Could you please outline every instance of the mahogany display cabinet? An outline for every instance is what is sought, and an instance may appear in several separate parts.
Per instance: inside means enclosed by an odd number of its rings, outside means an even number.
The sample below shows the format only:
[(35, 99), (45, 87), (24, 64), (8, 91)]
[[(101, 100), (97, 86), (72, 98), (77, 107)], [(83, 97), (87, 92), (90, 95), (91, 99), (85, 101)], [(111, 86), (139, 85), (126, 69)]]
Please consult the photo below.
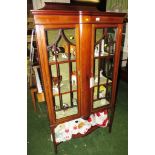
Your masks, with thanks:
[(47, 105), (47, 110), (49, 118), (51, 132), (51, 136), (54, 146), (55, 152), (57, 152), (57, 145), (64, 141), (74, 138), (84, 136), (90, 133), (99, 127), (108, 127), (110, 133), (111, 131), (114, 115), (116, 99), (118, 70), (120, 57), (120, 52), (122, 37), (123, 20), (124, 20), (126, 14), (122, 13), (118, 13), (102, 12), (97, 10), (96, 7), (65, 4), (57, 4), (45, 3), (45, 7), (39, 10), (32, 10), (33, 17), (34, 16), (39, 62), (43, 84), (43, 89)]

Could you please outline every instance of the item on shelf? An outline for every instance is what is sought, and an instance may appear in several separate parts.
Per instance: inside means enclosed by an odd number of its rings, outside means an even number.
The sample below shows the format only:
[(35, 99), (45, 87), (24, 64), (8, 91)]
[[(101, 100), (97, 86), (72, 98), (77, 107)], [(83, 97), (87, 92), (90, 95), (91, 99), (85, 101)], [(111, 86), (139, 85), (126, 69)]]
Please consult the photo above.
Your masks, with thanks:
[(98, 83), (98, 77), (95, 78), (95, 83)]
[[(56, 61), (56, 56), (52, 56), (52, 61)], [(58, 59), (58, 58), (57, 57), (57, 59)]]
[(70, 53), (73, 54), (74, 58), (76, 55), (76, 50), (75, 46), (71, 45), (70, 46)]
[[(106, 93), (106, 87), (104, 87), (103, 85), (99, 87), (99, 98), (101, 98), (105, 97)], [(98, 87), (96, 87), (95, 86), (94, 91), (95, 96), (97, 96)]]
[(105, 97), (106, 93), (106, 88), (104, 86), (100, 86), (99, 98), (101, 98)]
[(58, 82), (60, 84), (62, 80), (62, 76), (61, 75), (58, 77), (52, 77), (52, 82), (53, 80), (54, 85), (58, 85)]
[(63, 57), (61, 58), (67, 59), (68, 58), (66, 54), (67, 53), (63, 53), (61, 56)]
[[(53, 93), (56, 94), (59, 92), (58, 84), (54, 85), (52, 89), (53, 89)], [(60, 88), (65, 84), (62, 83), (61, 82), (59, 86)]]
[(53, 86), (52, 90), (53, 88), (53, 93), (56, 94), (60, 91), (59, 90), (57, 86), (58, 85), (54, 86)]
[(65, 48), (63, 47), (58, 47), (58, 53), (65, 53)]
[(69, 108), (69, 104), (65, 103), (63, 103), (63, 109), (65, 110)]
[(103, 74), (103, 69), (101, 69), (100, 72), (100, 77), (104, 77)]
[(95, 47), (95, 54), (94, 52), (95, 57), (98, 57), (99, 55), (99, 50), (100, 52), (100, 57), (101, 56), (105, 55), (104, 54), (104, 46), (103, 48), (104, 44), (104, 40), (103, 38), (101, 42), (103, 42), (101, 48), (101, 52), (99, 48), (99, 44), (98, 43)]
[(77, 85), (77, 78), (76, 71), (73, 71), (71, 75), (72, 85)]
[(101, 42), (101, 56), (103, 56), (104, 52), (104, 39), (102, 39)]
[[(104, 77), (103, 74), (103, 69), (101, 69), (100, 72), (100, 78)], [(95, 83), (98, 83), (98, 77), (95, 77)]]
[(59, 48), (55, 45), (54, 44), (51, 48), (52, 53), (53, 57), (58, 58), (59, 50)]
[(95, 47), (95, 57), (99, 56), (99, 45), (98, 43)]
[(115, 43), (114, 43), (112, 35), (109, 34), (108, 38), (109, 46), (109, 53), (112, 54), (114, 53), (114, 47)]
[(57, 59), (60, 57), (58, 57), (61, 52), (63, 55), (63, 57), (65, 57), (64, 53), (65, 55), (65, 48), (63, 47), (57, 47), (55, 44), (50, 47), (48, 47), (49, 53), (49, 58), (53, 60), (51, 61), (56, 61), (56, 57)]
[(74, 106), (77, 105), (77, 99), (75, 98), (73, 98), (73, 104)]
[(55, 106), (55, 110), (59, 110), (60, 108), (60, 106), (56, 105)]
[(104, 44), (104, 48), (105, 52), (108, 52), (108, 44)]

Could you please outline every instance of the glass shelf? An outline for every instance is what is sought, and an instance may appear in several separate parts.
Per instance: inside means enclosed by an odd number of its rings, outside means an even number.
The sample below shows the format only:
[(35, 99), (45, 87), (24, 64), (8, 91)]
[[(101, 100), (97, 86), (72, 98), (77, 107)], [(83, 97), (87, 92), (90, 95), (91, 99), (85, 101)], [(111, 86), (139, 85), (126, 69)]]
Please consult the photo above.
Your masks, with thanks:
[(108, 101), (105, 99), (100, 99), (102, 100), (98, 100), (93, 103), (93, 108), (97, 108), (105, 106), (110, 104), (109, 101)]
[(49, 57), (49, 64), (52, 65), (57, 63), (60, 64), (71, 62), (75, 62), (76, 60), (76, 58), (72, 53), (69, 60), (68, 58), (68, 54), (64, 53), (66, 54), (62, 54), (62, 53), (58, 55), (57, 60), (58, 61), (54, 60), (57, 59), (53, 56)]
[(96, 59), (108, 57), (113, 57), (114, 55), (115, 54), (110, 54), (107, 52), (105, 52), (99, 56), (95, 56), (94, 54), (94, 58)]
[(65, 110), (56, 111), (56, 119), (58, 119), (62, 118), (73, 115), (78, 113), (78, 111), (77, 107), (71, 107), (73, 108), (69, 108)]

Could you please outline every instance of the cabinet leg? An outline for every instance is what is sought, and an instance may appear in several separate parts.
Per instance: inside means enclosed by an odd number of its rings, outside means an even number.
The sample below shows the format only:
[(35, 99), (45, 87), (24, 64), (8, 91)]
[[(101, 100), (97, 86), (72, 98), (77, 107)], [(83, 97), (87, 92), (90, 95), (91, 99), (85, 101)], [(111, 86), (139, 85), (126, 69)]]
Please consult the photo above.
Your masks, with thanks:
[(51, 127), (51, 132), (53, 139), (53, 145), (55, 154), (57, 154), (57, 145), (55, 139), (54, 127)]
[(109, 124), (109, 133), (111, 133), (112, 128), (112, 124)]
[(112, 129), (113, 120), (114, 116), (114, 112), (115, 112), (114, 108), (110, 110), (110, 115), (109, 128), (109, 133), (111, 133)]
[(57, 154), (57, 144), (54, 142), (53, 141), (54, 149), (55, 154)]
[(31, 92), (32, 102), (34, 109), (35, 113), (37, 109), (36, 108), (36, 103), (35, 92), (38, 91), (34, 88), (31, 88), (30, 90)]

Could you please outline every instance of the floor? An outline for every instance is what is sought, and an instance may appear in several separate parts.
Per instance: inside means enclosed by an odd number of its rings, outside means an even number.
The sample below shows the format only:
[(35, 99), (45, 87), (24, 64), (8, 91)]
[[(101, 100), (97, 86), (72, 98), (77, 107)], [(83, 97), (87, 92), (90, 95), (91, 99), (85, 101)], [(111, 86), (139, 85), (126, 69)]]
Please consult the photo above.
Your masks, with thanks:
[[(89, 135), (82, 138), (74, 139), (71, 140), (67, 142), (61, 143), (58, 147), (58, 151), (57, 155), (104, 155), (102, 154), (109, 155), (127, 155), (128, 153), (128, 84), (122, 81), (119, 82), (117, 101), (117, 105), (116, 108), (114, 121), (113, 124), (112, 133), (109, 133), (107, 128), (100, 128), (96, 130)], [(27, 113), (28, 111), (27, 118), (27, 154), (30, 155), (54, 155), (53, 145), (52, 144), (50, 138), (49, 122), (46, 113), (46, 108), (45, 103), (39, 104), (37, 105), (38, 111), (36, 114), (33, 110), (33, 108), (30, 93), (28, 89), (27, 102), (28, 100)]]

